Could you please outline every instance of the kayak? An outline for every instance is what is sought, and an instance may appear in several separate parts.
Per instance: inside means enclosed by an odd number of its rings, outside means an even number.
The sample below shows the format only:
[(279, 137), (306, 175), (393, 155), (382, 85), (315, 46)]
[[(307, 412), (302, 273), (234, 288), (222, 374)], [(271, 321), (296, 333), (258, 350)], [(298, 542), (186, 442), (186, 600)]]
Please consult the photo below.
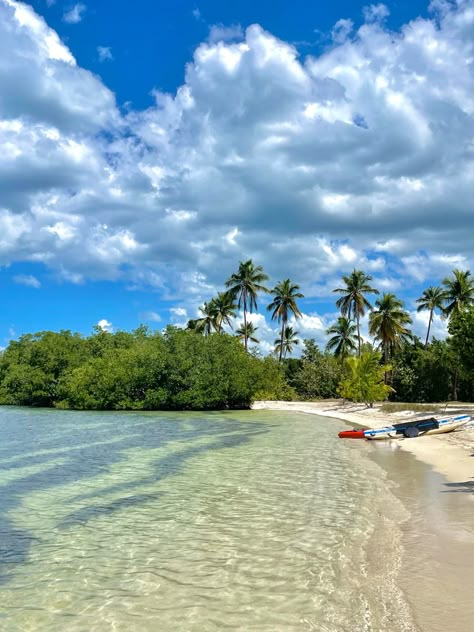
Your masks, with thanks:
[(369, 429), (345, 430), (338, 433), (339, 438), (348, 438), (374, 440), (399, 439), (402, 438), (413, 438), (424, 435), (438, 434), (451, 432), (463, 426), (472, 420), (471, 415), (459, 415), (439, 419), (435, 417), (425, 419), (403, 422), (395, 424), (378, 429)]
[(348, 430), (342, 431), (338, 433), (339, 438), (364, 439), (365, 438), (364, 434), (365, 430), (369, 430), (367, 429), (361, 429), (359, 430)]

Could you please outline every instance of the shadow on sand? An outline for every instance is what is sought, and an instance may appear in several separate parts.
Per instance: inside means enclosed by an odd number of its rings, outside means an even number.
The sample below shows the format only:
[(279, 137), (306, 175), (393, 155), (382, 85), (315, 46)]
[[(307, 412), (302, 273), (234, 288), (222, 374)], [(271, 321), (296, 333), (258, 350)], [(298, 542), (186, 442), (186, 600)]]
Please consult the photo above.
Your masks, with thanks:
[(445, 483), (445, 486), (449, 488), (443, 491), (443, 493), (461, 492), (474, 494), (474, 476), (471, 480), (461, 482)]

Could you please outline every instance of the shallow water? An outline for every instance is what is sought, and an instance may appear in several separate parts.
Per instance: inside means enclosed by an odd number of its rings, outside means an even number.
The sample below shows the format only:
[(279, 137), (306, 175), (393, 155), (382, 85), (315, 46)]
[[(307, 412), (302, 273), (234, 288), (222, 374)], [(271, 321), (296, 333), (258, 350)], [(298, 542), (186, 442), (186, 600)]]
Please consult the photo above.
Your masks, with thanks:
[[(396, 496), (383, 466), (387, 460), (389, 473), (396, 469), (391, 452), (375, 454), (378, 464), (366, 457), (374, 452), (366, 443), (338, 441), (339, 422), (319, 417), (264, 411), (229, 413), (86, 413), (3, 408), (0, 413), (0, 629), (7, 631), (202, 631), (223, 630), (352, 632), (415, 631), (416, 601), (405, 598), (397, 584), (410, 515)], [(420, 464), (428, 479), (430, 470)]]

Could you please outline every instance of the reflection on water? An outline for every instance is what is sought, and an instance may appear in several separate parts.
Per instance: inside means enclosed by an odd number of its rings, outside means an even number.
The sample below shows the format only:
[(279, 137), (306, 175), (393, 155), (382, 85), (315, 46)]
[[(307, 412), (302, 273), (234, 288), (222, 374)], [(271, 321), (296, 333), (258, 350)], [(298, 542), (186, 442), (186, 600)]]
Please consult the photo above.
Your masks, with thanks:
[(337, 421), (309, 416), (268, 412), (192, 414), (130, 413), (81, 413), (0, 408), (0, 629), (14, 632), (45, 631), (207, 631), (226, 629), (277, 632), (316, 630), (323, 632), (392, 632), (416, 630), (408, 604), (397, 586), (403, 532), (399, 526), (409, 516), (393, 495), (383, 469), (366, 457), (372, 447), (337, 440)]

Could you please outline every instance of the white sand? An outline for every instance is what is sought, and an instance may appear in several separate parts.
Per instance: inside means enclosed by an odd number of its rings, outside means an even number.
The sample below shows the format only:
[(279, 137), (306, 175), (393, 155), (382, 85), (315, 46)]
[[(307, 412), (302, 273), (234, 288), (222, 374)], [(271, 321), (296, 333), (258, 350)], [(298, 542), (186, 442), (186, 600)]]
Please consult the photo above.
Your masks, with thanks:
[[(395, 440), (401, 449), (411, 452), (416, 458), (429, 464), (438, 472), (452, 482), (474, 482), (474, 425), (470, 424), (466, 428), (450, 433), (406, 439), (402, 438)], [(429, 416), (433, 413), (428, 410), (421, 414), (406, 410), (393, 413), (382, 413), (380, 404), (376, 405), (371, 409), (364, 405), (348, 403), (343, 404), (341, 400), (323, 400), (318, 402), (259, 401), (254, 403), (253, 409), (263, 409), (300, 412), (335, 418), (365, 427), (374, 428), (380, 428), (406, 419)], [(448, 406), (444, 414), (458, 414), (466, 412), (474, 416), (474, 405)]]

